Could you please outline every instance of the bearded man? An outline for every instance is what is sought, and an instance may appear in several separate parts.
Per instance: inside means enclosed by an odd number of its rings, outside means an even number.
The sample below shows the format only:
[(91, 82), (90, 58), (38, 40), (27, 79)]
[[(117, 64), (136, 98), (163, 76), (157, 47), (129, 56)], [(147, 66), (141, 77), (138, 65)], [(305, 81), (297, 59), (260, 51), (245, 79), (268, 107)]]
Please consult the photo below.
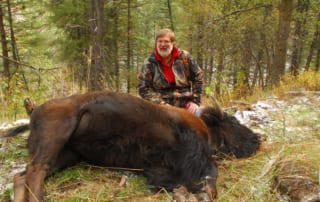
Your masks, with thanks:
[(198, 65), (196, 61), (187, 51), (180, 49), (176, 46), (176, 38), (174, 32), (169, 29), (160, 29), (156, 35), (155, 42), (155, 48), (151, 55), (144, 63), (138, 76), (139, 81), (138, 88), (139, 95), (144, 99), (160, 104), (167, 104), (179, 107), (184, 108), (192, 113), (195, 113), (200, 105), (203, 86), (203, 71)]

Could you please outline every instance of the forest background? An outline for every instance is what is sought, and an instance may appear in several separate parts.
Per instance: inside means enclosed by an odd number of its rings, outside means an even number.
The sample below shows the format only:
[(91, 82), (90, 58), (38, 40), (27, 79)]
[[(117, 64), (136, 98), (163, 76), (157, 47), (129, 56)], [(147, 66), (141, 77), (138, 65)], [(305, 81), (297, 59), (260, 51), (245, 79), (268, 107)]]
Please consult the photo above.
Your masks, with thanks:
[[(23, 104), (23, 98), (30, 97), (39, 104), (49, 99), (90, 91), (105, 89), (137, 95), (137, 74), (144, 61), (153, 51), (155, 34), (159, 28), (172, 28), (177, 36), (178, 46), (190, 52), (204, 70), (205, 76), (205, 94), (216, 96), (223, 106), (230, 104), (229, 111), (234, 110), (232, 105), (236, 103), (241, 115), (254, 114), (248, 123), (264, 139), (262, 146), (255, 156), (245, 159), (226, 159), (219, 162), (218, 201), (295, 201), (294, 195), (319, 197), (319, 165), (320, 115), (319, 111), (320, 75), (319, 71), (320, 57), (320, 0), (314, 0), (117, 0), (0, 0), (0, 37), (1, 42), (0, 63), (0, 126), (6, 126), (14, 120), (27, 117)], [(115, 171), (82, 163), (56, 175), (48, 180), (45, 186), (48, 193), (48, 201), (172, 201), (172, 194), (164, 190), (155, 194), (150, 192), (143, 178), (128, 172)], [(29, 158), (26, 146), (27, 133), (14, 138), (0, 138), (0, 201), (9, 201), (13, 194), (12, 178), (14, 174), (24, 168)], [(119, 188), (119, 182), (123, 175), (128, 176), (128, 182), (125, 188)], [(309, 185), (315, 185), (314, 195), (308, 194)], [(293, 196), (288, 193), (283, 187), (294, 191)], [(302, 96), (295, 96), (302, 92)], [(204, 102), (208, 101), (204, 95)]]
[(244, 1), (222, 0), (107, 0), (0, 0), (0, 28), (1, 42), (0, 65), (0, 120), (12, 120), (26, 115), (22, 103), (24, 97), (30, 97), (40, 103), (51, 98), (65, 96), (76, 93), (96, 90), (107, 89), (137, 95), (137, 74), (143, 62), (151, 53), (154, 47), (154, 39), (156, 31), (161, 28), (171, 28), (176, 32), (178, 46), (190, 52), (205, 71), (206, 94), (213, 94), (222, 102), (233, 99), (241, 99), (255, 93), (277, 88), (285, 81), (298, 81), (295, 83), (306, 83), (303, 79), (308, 79), (308, 90), (319, 90), (320, 37), (319, 39), (320, 1), (316, 0), (258, 0)]

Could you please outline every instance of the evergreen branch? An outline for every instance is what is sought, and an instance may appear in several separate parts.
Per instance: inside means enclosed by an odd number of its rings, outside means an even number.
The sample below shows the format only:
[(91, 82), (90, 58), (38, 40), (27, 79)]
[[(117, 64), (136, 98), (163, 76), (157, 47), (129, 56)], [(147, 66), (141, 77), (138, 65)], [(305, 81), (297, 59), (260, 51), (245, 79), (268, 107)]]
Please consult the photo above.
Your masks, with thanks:
[(51, 68), (47, 69), (33, 66), (28, 64), (23, 63), (19, 61), (11, 59), (11, 58), (1, 55), (0, 56), (0, 57), (9, 61), (10, 62), (20, 65), (30, 68), (37, 71), (50, 70), (55, 70), (60, 68), (56, 67), (58, 68)]
[(236, 10), (226, 14), (225, 15), (211, 21), (212, 23), (215, 22), (219, 21), (234, 15), (241, 13), (248, 12), (254, 10), (256, 10), (262, 8), (270, 8), (274, 6), (271, 4), (264, 4), (262, 5), (258, 5), (253, 7), (247, 8)]

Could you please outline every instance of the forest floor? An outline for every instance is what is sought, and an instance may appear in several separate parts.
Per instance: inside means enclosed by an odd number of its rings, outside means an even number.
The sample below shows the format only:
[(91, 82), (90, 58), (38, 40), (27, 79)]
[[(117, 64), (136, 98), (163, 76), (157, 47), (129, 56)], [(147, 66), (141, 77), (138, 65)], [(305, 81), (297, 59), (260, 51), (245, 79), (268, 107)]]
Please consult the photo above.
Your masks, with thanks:
[[(272, 96), (262, 99), (253, 104), (234, 102), (232, 107), (228, 108), (241, 122), (260, 134), (263, 140), (261, 147), (255, 155), (249, 158), (241, 159), (226, 159), (219, 161), (219, 175), (217, 184), (218, 192), (218, 202), (254, 201), (320, 201), (320, 96), (312, 92), (284, 94), (280, 97)], [(56, 174), (47, 180), (45, 186), (47, 193), (46, 201), (138, 201), (173, 201), (173, 194), (163, 189), (156, 193), (151, 192), (145, 184), (145, 179), (139, 175), (130, 171), (113, 170), (101, 167), (92, 166), (85, 163), (81, 163)], [(24, 169), (27, 159), (26, 140), (29, 133), (25, 133), (16, 137), (10, 138), (0, 138), (0, 201), (9, 201), (13, 192), (12, 183), (14, 174)], [(0, 122), (0, 131), (10, 124)]]

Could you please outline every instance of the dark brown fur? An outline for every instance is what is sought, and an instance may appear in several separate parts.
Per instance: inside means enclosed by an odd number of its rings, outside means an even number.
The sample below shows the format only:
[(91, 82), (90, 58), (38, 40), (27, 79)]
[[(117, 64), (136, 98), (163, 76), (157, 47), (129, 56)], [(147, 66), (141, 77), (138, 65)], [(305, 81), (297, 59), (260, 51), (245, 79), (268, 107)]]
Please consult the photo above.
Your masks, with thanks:
[[(216, 187), (217, 169), (210, 156), (210, 150), (207, 144), (208, 130), (204, 122), (199, 118), (181, 109), (156, 105), (136, 97), (128, 95), (109, 92), (95, 92), (58, 99), (51, 100), (32, 110), (30, 125), (31, 132), (28, 141), (28, 148), (32, 160), (27, 166), (26, 171), (15, 175), (15, 201), (29, 201), (44, 200), (43, 184), (46, 177), (61, 169), (75, 164), (81, 160), (94, 164), (104, 166), (135, 168), (143, 168), (148, 183), (156, 188), (166, 187), (169, 191), (179, 185), (184, 185), (191, 191), (198, 192), (203, 186), (207, 186), (209, 194), (214, 198), (216, 194)], [(207, 178), (206, 183), (199, 186), (199, 182)], [(25, 183), (29, 189), (25, 189)]]
[[(248, 157), (256, 151), (260, 143), (257, 135), (241, 124), (233, 117), (216, 108), (210, 107), (202, 107), (199, 114), (200, 118), (183, 109), (167, 106), (156, 105), (136, 97), (128, 95), (104, 91), (71, 96), (66, 98), (51, 100), (38, 107), (34, 107), (31, 115), (30, 128), (31, 132), (28, 141), (28, 147), (32, 160), (27, 166), (26, 171), (15, 175), (15, 201), (30, 201), (43, 200), (43, 185), (45, 178), (59, 170), (83, 160), (89, 163), (105, 166), (135, 168), (143, 168), (147, 183), (157, 188), (164, 187), (170, 191), (179, 185), (184, 185), (189, 191), (198, 192), (203, 188), (213, 199), (216, 195), (217, 167), (210, 154), (220, 152), (238, 157)], [(28, 185), (29, 189), (25, 189), (24, 183)]]
[(250, 129), (240, 123), (235, 117), (230, 115), (225, 112), (220, 111), (217, 107), (201, 107), (199, 115), (201, 119), (205, 122), (209, 130), (210, 138), (211, 138), (209, 144), (211, 147), (213, 154), (220, 156), (233, 156), (237, 158), (242, 158), (247, 157), (255, 153), (258, 149), (260, 145), (260, 140), (259, 136)]

